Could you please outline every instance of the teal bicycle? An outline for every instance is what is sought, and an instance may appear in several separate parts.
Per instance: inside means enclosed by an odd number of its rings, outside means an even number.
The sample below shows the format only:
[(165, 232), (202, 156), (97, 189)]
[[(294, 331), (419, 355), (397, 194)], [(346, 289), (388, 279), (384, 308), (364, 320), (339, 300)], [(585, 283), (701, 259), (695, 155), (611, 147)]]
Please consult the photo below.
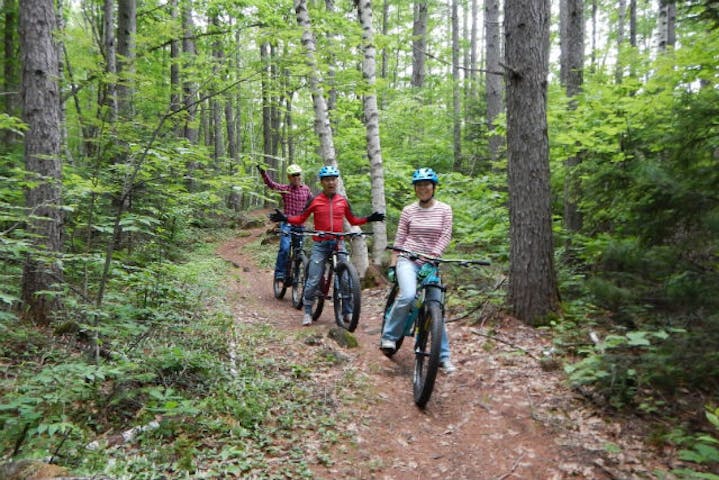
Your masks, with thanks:
[[(413, 378), (413, 391), (415, 404), (420, 408), (424, 408), (431, 396), (440, 362), (441, 339), (444, 329), (445, 309), (444, 305), (446, 288), (442, 283), (439, 270), (442, 263), (453, 263), (461, 266), (482, 265), (491, 265), (488, 261), (478, 260), (444, 259), (392, 246), (386, 248), (400, 253), (413, 261), (421, 260), (425, 262), (418, 272), (417, 294), (405, 324), (404, 336), (414, 337), (415, 341), (414, 348), (415, 358)], [(380, 333), (384, 331), (385, 323), (392, 310), (399, 291), (399, 286), (395, 278), (386, 300)], [(382, 350), (389, 358), (396, 353), (401, 346), (404, 337), (397, 339), (395, 350)]]

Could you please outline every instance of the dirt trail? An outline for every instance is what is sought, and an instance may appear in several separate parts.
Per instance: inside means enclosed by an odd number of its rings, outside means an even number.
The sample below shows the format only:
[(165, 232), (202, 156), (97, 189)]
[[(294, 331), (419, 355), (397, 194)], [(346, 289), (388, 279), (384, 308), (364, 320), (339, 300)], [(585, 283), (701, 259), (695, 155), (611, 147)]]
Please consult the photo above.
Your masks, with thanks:
[[(643, 435), (629, 421), (605, 416), (566, 387), (560, 370), (546, 371), (541, 368), (539, 360), (550, 346), (549, 337), (510, 318), (492, 326), (492, 331), (467, 325), (460, 321), (448, 323), (453, 358), (459, 370), (451, 375), (439, 374), (432, 397), (425, 411), (414, 407), (411, 389), (412, 357), (406, 345), (390, 360), (378, 350), (378, 337), (386, 288), (363, 290), (361, 323), (355, 333), (359, 348), (341, 349), (350, 365), (368, 376), (370, 396), (338, 406), (352, 411), (351, 423), (339, 427), (354, 433), (357, 445), (341, 445), (330, 466), (312, 465), (317, 479), (414, 479), (425, 478), (482, 480), (527, 479), (634, 479), (657, 478), (655, 470), (669, 470), (670, 452), (655, 452), (642, 442)], [(232, 281), (235, 285), (252, 284), (252, 289), (236, 288), (232, 300), (238, 319), (249, 321), (258, 317), (284, 329), (312, 329), (325, 339), (334, 322), (332, 305), (327, 305), (319, 320), (310, 327), (300, 327), (301, 312), (292, 308), (288, 293), (283, 300), (275, 300), (271, 290), (272, 270), (259, 268), (243, 246), (256, 240), (267, 228), (263, 227), (223, 244), (217, 254), (239, 267)], [(276, 355), (291, 354), (292, 349), (276, 349)]]

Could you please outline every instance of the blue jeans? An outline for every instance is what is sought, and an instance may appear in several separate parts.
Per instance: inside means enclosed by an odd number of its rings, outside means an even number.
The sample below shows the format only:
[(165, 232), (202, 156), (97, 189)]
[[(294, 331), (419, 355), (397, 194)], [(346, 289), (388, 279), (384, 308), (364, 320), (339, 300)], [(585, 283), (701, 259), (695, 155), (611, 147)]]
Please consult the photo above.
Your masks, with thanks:
[[(415, 298), (417, 290), (417, 276), (420, 266), (414, 262), (404, 257), (399, 257), (396, 267), (396, 275), (399, 286), (399, 291), (389, 317), (385, 322), (384, 330), (382, 333), (382, 338), (391, 340), (396, 342), (403, 334), (405, 322)], [(445, 360), (450, 358), (450, 354), (449, 341), (446, 329), (446, 325), (443, 324), (443, 329), (440, 354), (440, 359)]]
[(290, 234), (291, 231), (300, 232), (304, 231), (304, 227), (293, 226), (286, 222), (282, 222), (279, 227), (282, 233), (280, 236), (279, 247), (276, 262), (274, 276), (275, 279), (287, 279), (288, 265), (291, 241), (297, 245), (301, 245), (302, 237), (294, 236)]
[[(314, 241), (311, 251), (308, 269), (306, 275), (303, 299), (305, 313), (311, 313), (316, 294), (320, 294), (317, 290), (323, 273), (326, 260), (330, 257), (336, 246), (339, 241), (333, 240), (327, 240), (325, 241)], [(352, 313), (350, 311), (341, 313)], [(340, 246), (342, 247), (342, 240)]]

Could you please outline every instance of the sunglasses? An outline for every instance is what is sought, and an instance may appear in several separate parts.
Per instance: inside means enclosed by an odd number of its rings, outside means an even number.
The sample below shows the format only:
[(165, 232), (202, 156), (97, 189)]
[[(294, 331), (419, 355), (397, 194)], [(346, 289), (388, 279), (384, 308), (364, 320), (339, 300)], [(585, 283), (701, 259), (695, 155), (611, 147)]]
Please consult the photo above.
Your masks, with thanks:
[(302, 175), (299, 173), (294, 174), (290, 175), (293, 177), (298, 177)]

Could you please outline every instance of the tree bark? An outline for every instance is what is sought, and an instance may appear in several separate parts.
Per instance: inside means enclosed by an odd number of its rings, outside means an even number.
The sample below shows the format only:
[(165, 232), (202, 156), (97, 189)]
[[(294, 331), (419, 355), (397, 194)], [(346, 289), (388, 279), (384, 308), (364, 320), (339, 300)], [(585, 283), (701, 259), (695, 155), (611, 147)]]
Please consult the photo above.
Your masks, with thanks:
[(502, 46), (499, 21), (500, 5), (499, 0), (486, 0), (484, 17), (486, 40), (485, 52), (486, 58), (486, 90), (485, 94), (486, 100), (486, 124), (490, 157), (493, 162), (498, 159), (504, 141), (503, 137), (495, 133), (494, 122), (504, 109), (503, 96), (503, 78), (500, 67)]
[(22, 117), (28, 126), (25, 136), (25, 148), (24, 157), (27, 170), (37, 184), (26, 191), (26, 204), (30, 212), (28, 230), (33, 236), (33, 248), (26, 258), (22, 282), (22, 297), (25, 318), (40, 324), (49, 324), (52, 315), (62, 306), (58, 296), (46, 293), (52, 291), (60, 292), (57, 286), (63, 282), (63, 275), (58, 256), (62, 249), (63, 226), (61, 209), (62, 199), (61, 181), (62, 177), (60, 107), (59, 76), (57, 50), (53, 38), (57, 26), (53, 0), (23, 0), (20, 4), (19, 18), (22, 73)]
[[(379, 113), (376, 92), (376, 52), (374, 44), (374, 36), (372, 24), (372, 9), (370, 0), (359, 0), (357, 4), (360, 23), (362, 27), (362, 43), (364, 52), (363, 69), (363, 76), (368, 88), (363, 98), (366, 133), (367, 153), (370, 164), (372, 203), (373, 211), (386, 212), (386, 202), (384, 190), (384, 179), (380, 138)], [(375, 222), (372, 226), (374, 234), (373, 251), (373, 263), (378, 266), (382, 264), (387, 244), (386, 226), (384, 222)]]
[(549, 153), (547, 129), (546, 105), (549, 45), (550, 0), (507, 0), (505, 4), (505, 22), (507, 73), (507, 123), (510, 230), (510, 263), (508, 301), (512, 313), (521, 320), (533, 325), (546, 324), (547, 317), (559, 309), (559, 296), (554, 267), (549, 175)]
[(414, 14), (412, 48), (412, 74), (411, 85), (416, 88), (420, 88), (424, 85), (425, 69), (426, 47), (426, 35), (428, 16), (428, 4), (427, 0), (417, 0), (414, 5)]
[[(560, 80), (566, 91), (568, 97), (572, 98), (581, 91), (583, 80), (584, 40), (583, 0), (561, 0), (560, 5)], [(581, 162), (581, 154), (577, 154), (568, 159), (565, 163), (566, 173), (564, 184), (564, 212), (563, 219), (565, 228), (572, 233), (580, 230), (582, 225), (582, 217), (578, 207), (578, 202), (580, 195), (580, 183), (577, 177), (576, 168)], [(574, 108), (574, 101), (569, 108)]]
[(459, 66), (460, 60), (459, 31), (458, 0), (451, 0), (451, 5), (452, 65), (452, 77), (453, 107), (452, 111), (453, 123), (453, 171), (461, 171), (462, 167), (462, 124), (461, 95), (460, 82), (461, 82)]

